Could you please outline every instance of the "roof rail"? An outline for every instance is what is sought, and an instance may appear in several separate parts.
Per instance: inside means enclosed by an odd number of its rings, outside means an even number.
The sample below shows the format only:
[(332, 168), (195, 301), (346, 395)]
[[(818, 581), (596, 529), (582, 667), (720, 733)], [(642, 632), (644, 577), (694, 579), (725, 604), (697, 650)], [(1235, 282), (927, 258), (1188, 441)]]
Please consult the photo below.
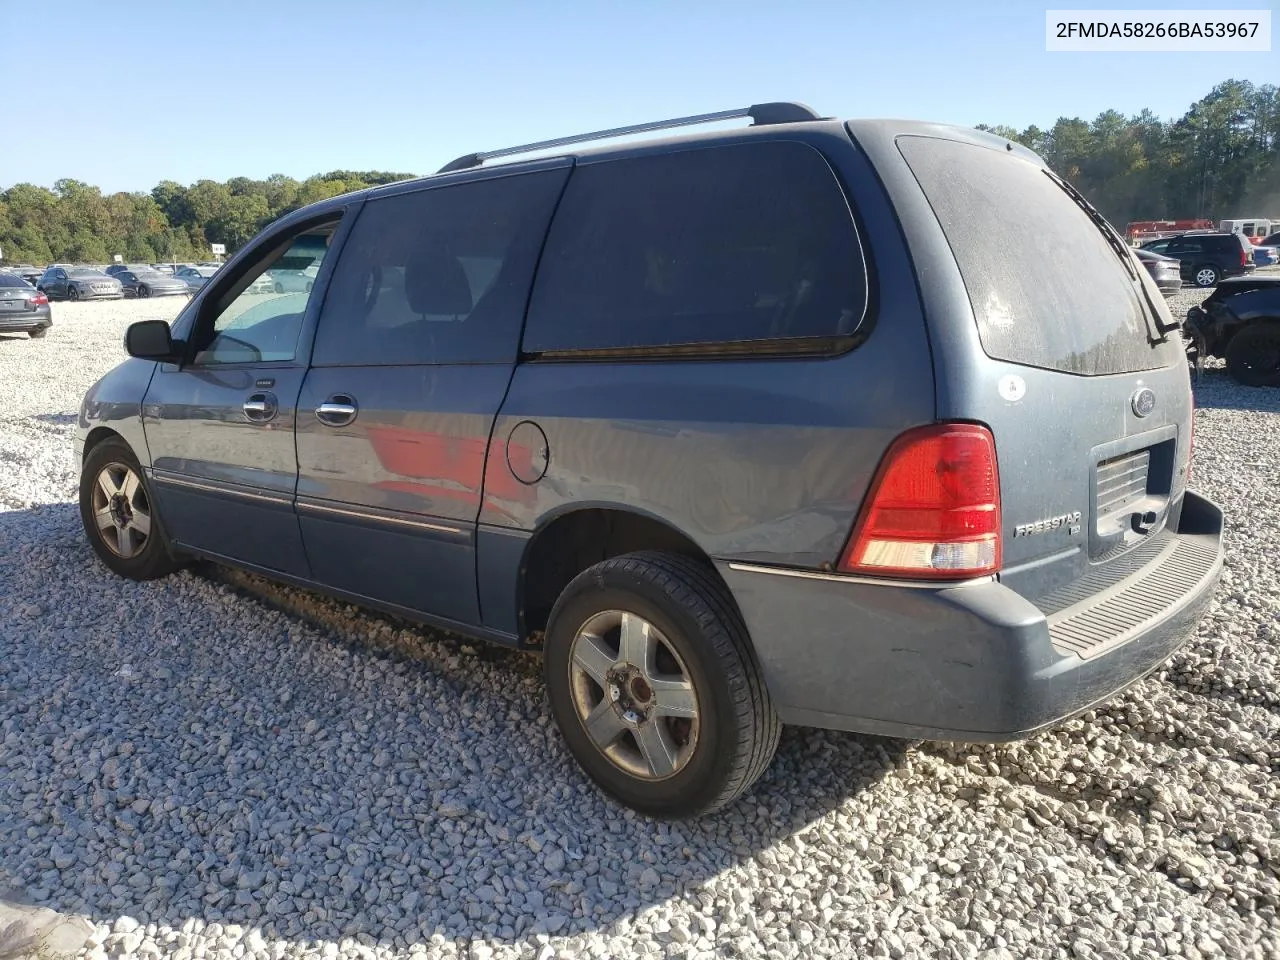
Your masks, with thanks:
[(491, 159), (592, 141), (673, 128), (711, 123), (746, 117), (750, 117), (755, 125), (767, 125), (809, 121), (822, 119), (816, 111), (804, 104), (792, 102), (769, 102), (748, 107), (632, 125), (587, 133), (490, 151), (468, 154), (451, 161), (437, 172), (442, 173), (477, 167)]

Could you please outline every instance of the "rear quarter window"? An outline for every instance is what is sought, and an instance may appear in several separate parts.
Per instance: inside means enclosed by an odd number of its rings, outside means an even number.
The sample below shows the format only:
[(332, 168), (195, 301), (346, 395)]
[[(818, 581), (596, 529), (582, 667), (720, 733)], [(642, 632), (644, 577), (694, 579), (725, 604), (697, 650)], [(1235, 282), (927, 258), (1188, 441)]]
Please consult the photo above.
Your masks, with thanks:
[(581, 164), (572, 174), (549, 234), (532, 296), (523, 344), (532, 353), (636, 349), (812, 340), (849, 335), (860, 325), (867, 306), (867, 275), (849, 204), (830, 166), (817, 150), (797, 141), (765, 141)]
[(1100, 230), (1081, 208), (1034, 163), (979, 145), (932, 137), (902, 136), (897, 144), (935, 213), (955, 257), (968, 293), (983, 350), (994, 359), (1075, 374), (1098, 375), (1153, 369), (1177, 361), (1177, 348), (1169, 341), (1154, 348), (1150, 343), (1142, 293)]

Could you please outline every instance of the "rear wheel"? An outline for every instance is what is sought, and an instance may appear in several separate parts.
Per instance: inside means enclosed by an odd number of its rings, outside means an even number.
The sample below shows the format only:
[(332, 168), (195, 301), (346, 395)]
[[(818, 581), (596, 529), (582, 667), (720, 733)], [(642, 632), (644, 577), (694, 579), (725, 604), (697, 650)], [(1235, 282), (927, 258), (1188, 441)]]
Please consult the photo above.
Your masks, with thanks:
[(1229, 375), (1238, 382), (1251, 386), (1280, 386), (1280, 323), (1250, 326), (1235, 335), (1227, 346), (1226, 363)]
[(706, 814), (733, 801), (748, 789), (766, 769), (776, 749), (780, 727), (745, 628), (728, 591), (704, 564), (679, 556), (639, 552), (605, 561), (585, 570), (569, 584), (552, 610), (545, 639), (545, 671), (552, 710), (571, 753), (591, 778), (617, 800), (645, 814), (667, 819)]
[(137, 460), (127, 444), (118, 439), (108, 439), (93, 447), (84, 462), (80, 480), (80, 511), (85, 531), (95, 552), (107, 567), (119, 575), (136, 580), (147, 580), (166, 576), (180, 566), (171, 553), (165, 533)]
[(48, 328), (42, 327), (29, 330), (28, 332), (28, 336), (33, 339), (38, 339), (46, 336)]
[(1205, 264), (1196, 268), (1194, 275), (1195, 282), (1198, 287), (1206, 288), (1215, 286), (1219, 282), (1220, 276), (1220, 272), (1217, 267), (1211, 264)]

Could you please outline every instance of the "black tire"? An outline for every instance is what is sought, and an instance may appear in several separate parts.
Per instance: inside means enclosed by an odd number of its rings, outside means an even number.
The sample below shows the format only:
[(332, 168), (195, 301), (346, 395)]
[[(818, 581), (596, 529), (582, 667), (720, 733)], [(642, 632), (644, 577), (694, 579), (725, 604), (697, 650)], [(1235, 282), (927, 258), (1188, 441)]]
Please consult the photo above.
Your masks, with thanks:
[(1193, 280), (1197, 287), (1204, 288), (1215, 287), (1221, 278), (1221, 271), (1214, 264), (1203, 264), (1196, 267), (1193, 273)]
[(27, 335), (32, 339), (36, 339), (43, 338), (47, 335), (48, 329), (47, 327), (42, 327), (29, 330)]
[[(117, 575), (141, 581), (165, 577), (182, 566), (172, 552), (144, 474), (129, 446), (118, 437), (102, 441), (91, 449), (83, 464), (79, 489), (80, 512), (86, 534), (94, 551), (102, 562)], [(124, 557), (111, 546), (95, 520), (94, 498), (99, 476), (103, 471), (113, 467), (123, 467), (134, 471), (151, 518), (150, 531), (137, 553)]]
[(1280, 322), (1251, 325), (1236, 334), (1229, 343), (1226, 352), (1226, 364), (1229, 375), (1239, 383), (1250, 386), (1280, 386)]
[(274, 292), (277, 294), (284, 294), (284, 288), (282, 284), (277, 281), (274, 285)]
[(137, 287), (136, 296), (139, 298), (145, 298), (150, 296), (150, 289), (145, 285), (140, 285)]
[[(586, 773), (609, 795), (641, 813), (668, 820), (704, 815), (732, 802), (749, 789), (769, 765), (775, 753), (781, 729), (744, 623), (728, 591), (706, 564), (675, 555), (645, 552), (625, 555), (598, 563), (578, 575), (565, 589), (552, 609), (544, 642), (544, 666), (551, 708), (569, 749)], [(678, 656), (697, 699), (697, 734), (684, 765), (663, 779), (646, 779), (628, 772), (609, 758), (588, 734), (575, 700), (570, 654), (579, 631), (592, 618), (607, 611), (624, 611), (648, 621)]]
[(305, 287), (305, 292), (310, 293), (313, 288), (313, 281), (307, 281)]
[(69, 286), (67, 290), (67, 297), (69, 300), (76, 301), (79, 299), (79, 293), (77, 288), (73, 286)]

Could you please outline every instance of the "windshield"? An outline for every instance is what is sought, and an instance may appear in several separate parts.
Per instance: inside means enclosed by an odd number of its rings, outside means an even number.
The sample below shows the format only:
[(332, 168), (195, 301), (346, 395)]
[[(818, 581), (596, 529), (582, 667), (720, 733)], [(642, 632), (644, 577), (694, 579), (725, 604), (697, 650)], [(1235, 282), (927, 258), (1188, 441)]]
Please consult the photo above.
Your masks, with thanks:
[(1154, 345), (1150, 337), (1159, 318), (1151, 316), (1141, 285), (1147, 272), (1136, 270), (1125, 249), (1116, 250), (1102, 228), (1039, 165), (978, 145), (936, 138), (909, 136), (899, 138), (898, 145), (933, 208), (955, 256), (969, 296), (983, 349), (991, 357), (1015, 363), (1089, 376), (1153, 369), (1176, 362), (1178, 349), (1171, 338)]

